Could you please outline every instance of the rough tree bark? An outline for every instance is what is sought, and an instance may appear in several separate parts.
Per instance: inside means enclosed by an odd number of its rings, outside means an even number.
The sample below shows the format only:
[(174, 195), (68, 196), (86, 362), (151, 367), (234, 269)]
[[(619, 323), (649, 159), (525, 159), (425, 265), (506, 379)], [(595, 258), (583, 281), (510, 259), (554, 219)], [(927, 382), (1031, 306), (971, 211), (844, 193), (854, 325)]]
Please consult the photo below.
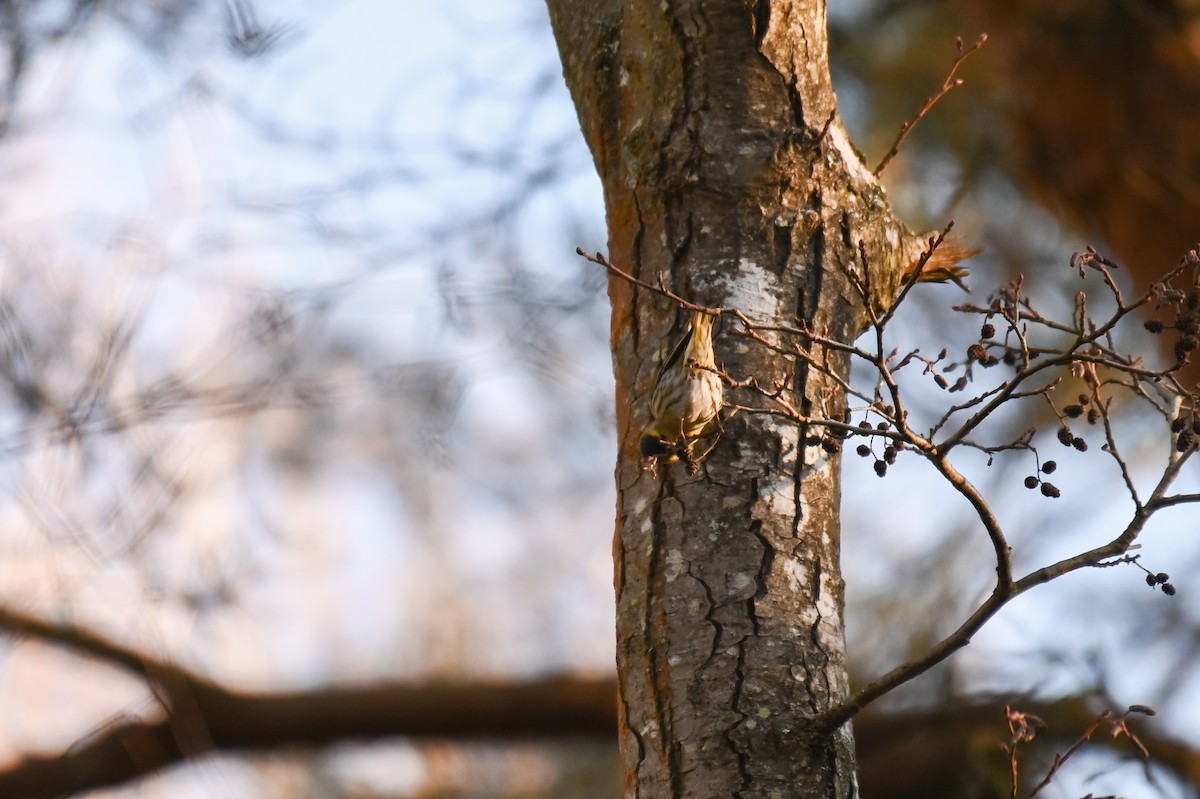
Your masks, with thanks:
[[(840, 546), (838, 457), (812, 442), (816, 433), (765, 415), (736, 414), (695, 478), (676, 463), (655, 476), (642, 470), (637, 448), (658, 353), (678, 334), (685, 316), (661, 297), (617, 278), (609, 282), (619, 443), (615, 563), (621, 749), (626, 797), (841, 797), (857, 795), (850, 726), (824, 730), (815, 718), (847, 694)], [(893, 287), (917, 239), (893, 218), (883, 192), (849, 142), (837, 112), (828, 69), (825, 6), (821, 0), (547, 0), (566, 78), (605, 190), (611, 261), (651, 284), (664, 272), (671, 289), (697, 303), (738, 309), (760, 324), (804, 322), (848, 342), (862, 329), (863, 312), (846, 272), (870, 269), (872, 285)], [(833, 379), (733, 333), (733, 323), (716, 333), (717, 360), (732, 375), (790, 387), (796, 403), (838, 419), (845, 402)], [(845, 376), (849, 366), (836, 352), (827, 354), (834, 371)]]

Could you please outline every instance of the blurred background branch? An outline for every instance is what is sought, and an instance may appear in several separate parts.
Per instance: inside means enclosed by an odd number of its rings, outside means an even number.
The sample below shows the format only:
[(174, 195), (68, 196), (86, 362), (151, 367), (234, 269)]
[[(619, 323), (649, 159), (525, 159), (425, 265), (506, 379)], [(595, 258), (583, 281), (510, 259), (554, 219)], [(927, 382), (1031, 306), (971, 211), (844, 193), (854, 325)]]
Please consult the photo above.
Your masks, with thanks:
[[(0, 2), (0, 406), (0, 600), (9, 637), (0, 648), (0, 781), (74, 791), (152, 772), (186, 754), (215, 752), (105, 796), (616, 796), (616, 758), (606, 743), (545, 740), (600, 735), (612, 706), (612, 389), (604, 274), (577, 262), (575, 247), (603, 248), (602, 197), (563, 85), (543, 7), (535, 2), (414, 4), (185, 0), (112, 2)], [(1030, 290), (1069, 310), (1075, 289), (1066, 257), (1091, 240), (1128, 269), (1120, 278), (1141, 289), (1200, 239), (1197, 11), (1185, 2), (920, 2), (839, 3), (829, 9), (841, 112), (871, 163), (883, 156), (898, 126), (943, 78), (956, 36), (990, 42), (960, 68), (965, 81), (917, 125), (886, 172), (894, 201), (916, 229), (940, 229), (949, 215), (969, 244), (987, 247), (971, 281), (982, 292), (1023, 272)], [(1196, 796), (1194, 696), (1200, 623), (1192, 593), (1199, 559), (1194, 518), (1169, 513), (1143, 536), (1142, 563), (1171, 575), (1178, 598), (1149, 589), (1131, 569), (1075, 576), (1034, 600), (1014, 603), (963, 652), (856, 720), (864, 795), (1006, 796), (1004, 703), (1044, 717), (1052, 730), (1030, 750), (1047, 757), (1095, 718), (1094, 694), (1115, 708), (1143, 701), (1161, 714), (1140, 727), (1163, 795)], [(859, 685), (930, 647), (986, 592), (993, 566), (989, 544), (928, 473), (902, 462), (881, 481), (865, 461), (847, 458), (845, 552), (852, 657)], [(1019, 570), (1085, 546), (1111, 517), (1121, 477), (1060, 456), (1061, 501), (1029, 503), (1022, 480), (1037, 469), (1019, 454), (963, 466), (995, 495)], [(1143, 769), (1101, 743), (1063, 775), (1062, 795), (1145, 790)], [(896, 319), (901, 348), (935, 328), (952, 341), (977, 336), (977, 324), (944, 313), (959, 297), (951, 287), (916, 294)], [(89, 771), (64, 768), (123, 744), (125, 732), (149, 736), (121, 776), (88, 782)], [(193, 689), (182, 740), (150, 686), (173, 674)], [(409, 738), (443, 723), (439, 737), (481, 730), (471, 712), (509, 725), (505, 744)], [(1136, 420), (1121, 448), (1136, 475), (1160, 455)], [(223, 709), (232, 706), (278, 725), (256, 745)], [(1149, 334), (1127, 341), (1160, 367), (1173, 356)], [(1010, 418), (1011, 436), (1050, 419)], [(461, 691), (454, 705), (430, 685)]]

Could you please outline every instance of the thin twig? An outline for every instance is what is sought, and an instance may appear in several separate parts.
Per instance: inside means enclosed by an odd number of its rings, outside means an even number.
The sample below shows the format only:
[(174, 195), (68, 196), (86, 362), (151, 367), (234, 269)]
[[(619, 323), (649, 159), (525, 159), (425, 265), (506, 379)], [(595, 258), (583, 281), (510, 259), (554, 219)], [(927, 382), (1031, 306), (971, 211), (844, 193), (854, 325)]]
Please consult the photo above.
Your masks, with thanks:
[[(1001, 290), (988, 307), (962, 306), (956, 310), (984, 316), (985, 323), (999, 315), (1007, 323), (1003, 345), (993, 341), (994, 328), (969, 348), (965, 374), (955, 384), (955, 390), (973, 380), (973, 367), (998, 363), (988, 349), (1000, 347), (1017, 362), (1013, 376), (948, 409), (925, 437), (914, 429), (897, 373), (915, 360), (926, 365), (922, 375), (931, 375), (946, 390), (945, 350), (935, 358), (920, 356), (918, 349), (904, 354), (886, 349), (885, 332), (894, 309), (916, 282), (906, 281), (895, 304), (882, 314), (872, 305), (870, 283), (846, 269), (851, 286), (862, 295), (874, 332), (869, 349), (841, 341), (799, 319), (797, 327), (753, 323), (741, 310), (698, 306), (670, 292), (661, 276), (657, 287), (640, 281), (614, 267), (602, 256), (581, 255), (607, 268), (613, 274), (670, 299), (685, 308), (732, 316), (741, 323), (734, 332), (779, 355), (798, 358), (830, 381), (831, 391), (864, 404), (856, 409), (882, 421), (850, 424), (850, 414), (832, 419), (816, 397), (817, 412), (800, 412), (785, 382), (762, 387), (753, 376), (741, 380), (714, 368), (725, 383), (764, 398), (763, 407), (734, 406), (732, 413), (769, 414), (825, 430), (834, 440), (857, 436), (887, 440), (892, 451), (913, 450), (931, 464), (967, 501), (992, 544), (997, 577), (992, 592), (956, 629), (918, 658), (896, 667), (812, 719), (818, 729), (833, 730), (877, 698), (935, 666), (969, 643), (973, 635), (1008, 602), (1026, 591), (1078, 569), (1111, 566), (1136, 560), (1130, 553), (1152, 515), (1163, 508), (1200, 502), (1200, 493), (1167, 493), (1197, 448), (1182, 432), (1154, 489), (1145, 500), (1140, 499), (1127, 464), (1118, 447), (1112, 416), (1112, 391), (1119, 386), (1146, 400), (1166, 418), (1179, 419), (1186, 400), (1197, 401), (1173, 376), (1179, 365), (1155, 372), (1117, 349), (1113, 331), (1132, 312), (1151, 303), (1179, 306), (1185, 295), (1170, 282), (1200, 261), (1200, 256), (1186, 258), (1157, 285), (1130, 303), (1120, 293), (1111, 272), (1117, 265), (1090, 250), (1072, 264), (1100, 271), (1117, 308), (1102, 322), (1093, 321), (1086, 296), (1077, 297), (1069, 324), (1043, 317), (1024, 294), (1021, 278)], [(1071, 372), (1089, 385), (1090, 422), (1102, 421), (1107, 453), (1118, 465), (1134, 507), (1125, 528), (1109, 542), (1014, 578), (1008, 539), (986, 497), (951, 463), (950, 454), (961, 445), (992, 455), (1012, 451), (1031, 451), (1041, 475), (1042, 465), (1032, 428), (1011, 441), (985, 445), (971, 435), (1008, 402), (1040, 397), (1045, 400), (1066, 430), (1067, 413), (1058, 409), (1051, 394), (1062, 379), (1051, 371)], [(829, 362), (831, 352), (868, 365), (876, 377), (873, 394), (852, 385), (844, 371)], [(1029, 337), (1038, 330), (1069, 336), (1066, 344), (1053, 347), (1033, 346)], [(939, 442), (935, 437), (956, 415), (968, 410), (971, 415), (955, 424)], [(929, 259), (950, 228), (932, 239), (923, 259)], [(1191, 277), (1193, 291), (1200, 291), (1200, 266)], [(869, 275), (865, 245), (860, 242), (859, 253)], [(1043, 494), (1057, 496), (1055, 487), (1043, 482)], [(881, 476), (891, 461), (877, 461)]]
[[(878, 333), (882, 334), (882, 329), (891, 319), (910, 292), (920, 281), (924, 268), (939, 247), (944, 243), (954, 226), (954, 221), (950, 220), (942, 231), (929, 239), (927, 249), (922, 252), (915, 267), (903, 284), (896, 298), (890, 304), (882, 316), (876, 318), (872, 313), (872, 323)], [(860, 242), (860, 250), (864, 259), (864, 270), (869, 275), (871, 271), (865, 262), (866, 258), (862, 242)]]
[[(1149, 752), (1144, 744), (1128, 726), (1128, 719), (1131, 714), (1155, 715), (1155, 711), (1143, 705), (1133, 705), (1124, 713), (1114, 719), (1111, 709), (1105, 709), (1074, 743), (1062, 754), (1055, 754), (1053, 762), (1044, 778), (1026, 795), (1026, 799), (1034, 799), (1043, 789), (1049, 785), (1062, 767), (1103, 727), (1107, 725), (1113, 738), (1123, 735), (1128, 738), (1144, 759), (1149, 759)], [(1015, 771), (1015, 746), (1012, 757), (1014, 778), (1013, 795), (1016, 796)]]
[(940, 89), (933, 95), (927, 98), (913, 119), (903, 123), (891, 148), (873, 172), (877, 178), (896, 155), (904, 140), (915, 126), (934, 106), (941, 99), (953, 89), (963, 84), (963, 79), (954, 78), (957, 70), (968, 57), (982, 47), (987, 40), (987, 33), (980, 35), (975, 44), (964, 52), (962, 38), (956, 39), (956, 56)]

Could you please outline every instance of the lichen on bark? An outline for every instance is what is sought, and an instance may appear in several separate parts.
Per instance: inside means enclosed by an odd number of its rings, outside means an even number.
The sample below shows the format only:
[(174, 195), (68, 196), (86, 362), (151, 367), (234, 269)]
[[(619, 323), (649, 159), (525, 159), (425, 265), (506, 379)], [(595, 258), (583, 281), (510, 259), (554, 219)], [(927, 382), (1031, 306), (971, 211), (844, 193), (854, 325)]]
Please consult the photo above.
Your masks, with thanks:
[[(815, 728), (814, 717), (847, 694), (840, 550), (838, 456), (812, 444), (804, 427), (771, 416), (742, 414), (726, 420), (715, 447), (695, 477), (669, 465), (655, 474), (643, 471), (636, 449), (658, 352), (678, 332), (685, 315), (659, 296), (617, 278), (609, 281), (619, 449), (615, 560), (622, 758), (626, 796), (846, 797), (856, 794), (850, 727), (831, 732)], [(899, 251), (914, 239), (892, 216), (882, 191), (853, 149), (839, 119), (829, 78), (823, 3), (810, 1), (741, 3), (549, 0), (567, 81), (605, 189), (611, 261), (641, 280), (654, 284), (661, 272), (674, 291), (700, 304), (736, 308), (758, 322), (811, 325), (848, 342), (861, 328), (866, 315), (847, 275), (871, 270), (870, 285), (898, 285)], [(788, 386), (796, 405), (817, 404), (835, 418), (845, 405), (835, 382), (797, 360), (736, 336), (729, 325), (716, 338), (717, 360), (730, 374)], [(840, 353), (829, 353), (829, 363), (844, 374), (849, 367)]]

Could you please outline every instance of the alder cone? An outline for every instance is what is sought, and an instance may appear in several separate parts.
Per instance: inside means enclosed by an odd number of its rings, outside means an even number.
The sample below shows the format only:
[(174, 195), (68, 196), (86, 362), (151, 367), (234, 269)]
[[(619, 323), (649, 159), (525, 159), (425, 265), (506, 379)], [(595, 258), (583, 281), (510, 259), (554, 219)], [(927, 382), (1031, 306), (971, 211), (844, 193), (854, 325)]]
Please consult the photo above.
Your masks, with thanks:
[[(1003, 118), (1011, 125), (1009, 140), (1018, 177), (1037, 199), (1086, 236), (1100, 236), (1108, 254), (1129, 271), (1135, 290), (1143, 290), (1200, 240), (1200, 3), (1180, 0), (970, 0), (963, 7), (969, 21), (989, 33), (989, 48), (1003, 66), (998, 77)], [(1200, 379), (1200, 367), (1192, 363), (1184, 376), (1190, 383)]]

